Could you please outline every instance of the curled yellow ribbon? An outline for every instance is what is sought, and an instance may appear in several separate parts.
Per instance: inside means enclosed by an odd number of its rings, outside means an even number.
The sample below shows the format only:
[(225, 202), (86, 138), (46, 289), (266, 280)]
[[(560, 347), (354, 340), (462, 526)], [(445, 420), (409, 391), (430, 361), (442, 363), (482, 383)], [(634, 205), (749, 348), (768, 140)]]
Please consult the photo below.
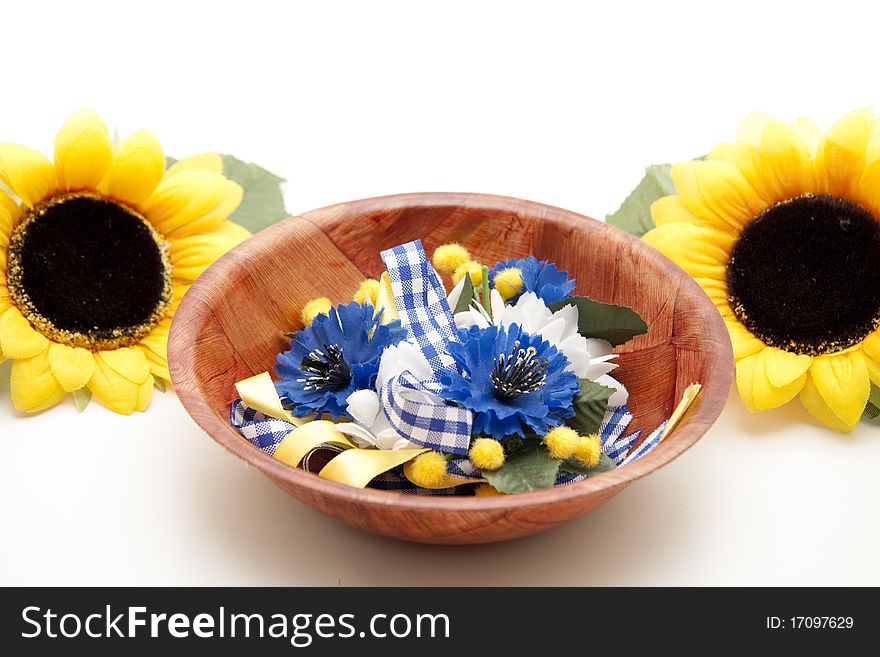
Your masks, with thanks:
[(664, 429), (658, 442), (662, 442), (674, 429), (685, 413), (695, 400), (701, 390), (702, 385), (698, 383), (694, 383), (685, 388), (682, 398), (667, 421), (666, 427)]
[(429, 449), (423, 448), (392, 450), (363, 449), (356, 446), (329, 420), (312, 420), (294, 417), (282, 405), (268, 371), (236, 383), (236, 388), (243, 402), (248, 406), (267, 416), (293, 424), (295, 428), (279, 442), (274, 452), (274, 458), (292, 467), (298, 467), (308, 452), (325, 443), (338, 445), (346, 449), (331, 459), (318, 473), (320, 477), (359, 488), (364, 488), (375, 477), (407, 462)]
[(294, 416), (284, 409), (278, 396), (271, 378), (267, 371), (252, 377), (236, 382), (235, 387), (240, 397), (245, 404), (263, 414), (292, 424), (298, 427), (304, 424), (306, 420)]

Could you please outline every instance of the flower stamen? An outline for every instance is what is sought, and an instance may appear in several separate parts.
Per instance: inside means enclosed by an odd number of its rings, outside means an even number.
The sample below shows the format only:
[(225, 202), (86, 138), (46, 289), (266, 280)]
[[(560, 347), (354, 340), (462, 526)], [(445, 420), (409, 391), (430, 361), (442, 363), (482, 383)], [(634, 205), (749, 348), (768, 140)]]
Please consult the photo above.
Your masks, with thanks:
[(303, 379), (305, 389), (319, 389), (336, 390), (344, 388), (350, 384), (353, 374), (350, 365), (345, 361), (342, 348), (336, 345), (323, 344), (323, 349), (314, 349), (301, 361), (300, 369), (308, 375)]
[(514, 344), (513, 351), (509, 354), (501, 354), (496, 357), (494, 366), (490, 376), (496, 398), (502, 401), (510, 401), (522, 395), (538, 390), (546, 381), (549, 361), (545, 358), (535, 358), (536, 350), (532, 345), (525, 349), (520, 348), (521, 343), (518, 339)]

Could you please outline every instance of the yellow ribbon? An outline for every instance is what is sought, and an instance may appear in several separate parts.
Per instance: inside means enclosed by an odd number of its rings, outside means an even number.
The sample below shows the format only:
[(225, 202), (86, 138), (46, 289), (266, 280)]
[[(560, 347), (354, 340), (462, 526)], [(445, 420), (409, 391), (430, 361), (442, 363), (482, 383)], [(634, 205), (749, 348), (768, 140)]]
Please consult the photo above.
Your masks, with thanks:
[(702, 386), (699, 382), (690, 385), (685, 389), (681, 400), (674, 410), (672, 414), (668, 420), (663, 432), (658, 443), (663, 441), (673, 430), (688, 409), (693, 403), (701, 390)]
[(267, 416), (293, 424), (296, 428), (281, 440), (274, 451), (274, 458), (292, 467), (297, 467), (310, 451), (322, 444), (328, 443), (342, 446), (345, 450), (334, 457), (317, 473), (320, 477), (359, 488), (363, 488), (376, 476), (403, 464), (428, 450), (424, 448), (393, 450), (363, 449), (356, 446), (329, 420), (311, 420), (292, 416), (282, 405), (268, 371), (236, 383), (236, 388), (243, 402), (248, 406)]
[(306, 420), (292, 416), (282, 405), (268, 371), (237, 382), (235, 386), (242, 401), (248, 406), (267, 416), (288, 422), (298, 427), (304, 424)]
[(399, 315), (396, 306), (393, 293), (391, 286), (389, 274), (385, 271), (381, 275), (379, 280), (380, 284), (376, 300), (376, 312), (380, 313), (380, 323), (384, 325), (389, 323), (394, 320), (399, 319)]

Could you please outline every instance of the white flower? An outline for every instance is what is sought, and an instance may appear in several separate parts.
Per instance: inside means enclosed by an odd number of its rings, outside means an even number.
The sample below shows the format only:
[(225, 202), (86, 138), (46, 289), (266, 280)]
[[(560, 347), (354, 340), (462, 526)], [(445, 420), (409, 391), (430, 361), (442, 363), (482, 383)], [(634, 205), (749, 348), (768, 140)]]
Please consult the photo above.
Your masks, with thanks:
[[(555, 312), (549, 309), (543, 300), (532, 292), (525, 292), (514, 304), (506, 305), (500, 294), (494, 288), (490, 294), (491, 320), (486, 310), (475, 300), (468, 309), (454, 315), (457, 328), (467, 328), (474, 326), (485, 328), (492, 324), (506, 327), (512, 324), (520, 325), (525, 332), (540, 336), (559, 349), (569, 361), (569, 369), (580, 379), (587, 379), (616, 390), (609, 400), (610, 407), (626, 404), (629, 394), (621, 384), (608, 374), (618, 366), (610, 361), (616, 358), (610, 343), (604, 340), (584, 337), (578, 333), (578, 308), (573, 305), (567, 305)], [(449, 296), (450, 304), (457, 303), (461, 293), (461, 286), (457, 285)]]
[[(380, 390), (388, 379), (407, 370), (420, 380), (432, 379), (433, 373), (427, 360), (420, 350), (413, 343), (401, 342), (396, 345), (386, 348), (381, 357), (375, 390), (366, 389), (353, 392), (347, 398), (347, 411), (356, 422), (337, 424), (338, 430), (350, 437), (359, 446), (394, 450), (417, 447), (396, 431), (385, 415), (380, 398), (376, 390)], [(432, 394), (409, 391), (410, 399), (427, 403), (444, 403), (440, 398)]]

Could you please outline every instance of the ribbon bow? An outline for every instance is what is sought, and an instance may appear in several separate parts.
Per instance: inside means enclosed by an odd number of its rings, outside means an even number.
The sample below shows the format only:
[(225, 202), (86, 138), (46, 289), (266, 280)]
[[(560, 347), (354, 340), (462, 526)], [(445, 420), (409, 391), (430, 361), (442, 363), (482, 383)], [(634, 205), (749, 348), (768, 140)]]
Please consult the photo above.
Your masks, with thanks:
[(355, 446), (332, 422), (325, 420), (306, 420), (294, 417), (284, 409), (268, 371), (236, 383), (240, 398), (232, 403), (231, 422), (251, 443), (280, 461), (292, 467), (298, 467), (317, 447), (329, 444), (342, 450), (322, 467), (318, 475), (323, 478), (361, 488), (382, 475), (384, 480), (376, 483), (376, 487), (400, 490), (408, 488), (403, 481), (388, 472), (427, 450), (418, 448), (395, 450), (362, 449)]
[(390, 377), (381, 387), (379, 394), (388, 420), (399, 433), (415, 444), (446, 453), (465, 456), (469, 448), (473, 415), (468, 409), (447, 404), (436, 394), (439, 390), (439, 378), (443, 372), (457, 368), (455, 361), (447, 352), (447, 344), (458, 341), (454, 319), (446, 298), (445, 290), (436, 272), (429, 262), (420, 239), (381, 252), (381, 256), (388, 272), (397, 312), (412, 341), (428, 362), (434, 376), (423, 380), (406, 370)]

